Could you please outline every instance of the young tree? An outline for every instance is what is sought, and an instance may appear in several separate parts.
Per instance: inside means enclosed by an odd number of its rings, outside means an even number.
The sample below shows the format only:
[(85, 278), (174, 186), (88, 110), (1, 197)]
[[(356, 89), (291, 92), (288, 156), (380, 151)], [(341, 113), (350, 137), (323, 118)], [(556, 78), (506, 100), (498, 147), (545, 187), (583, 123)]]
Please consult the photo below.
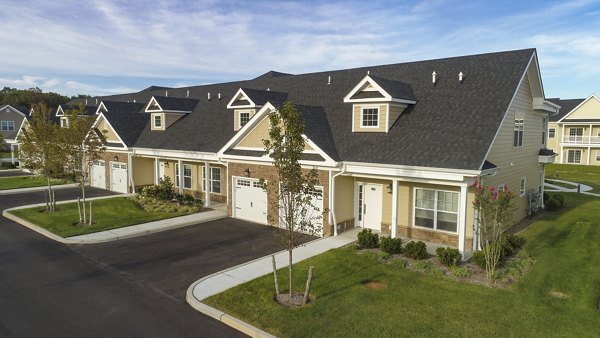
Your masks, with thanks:
[(98, 159), (105, 149), (101, 139), (91, 129), (94, 122), (94, 117), (85, 116), (85, 106), (81, 103), (77, 109), (69, 110), (64, 113), (68, 116), (69, 123), (67, 128), (63, 128), (62, 139), (62, 146), (66, 155), (66, 161), (65, 166), (67, 175), (71, 177), (78, 183), (81, 188), (83, 207), (83, 219), (81, 220), (85, 225), (86, 221), (85, 203), (86, 201), (85, 190), (85, 185), (90, 171), (94, 161)]
[(293, 297), (293, 249), (300, 244), (296, 236), (296, 231), (311, 234), (320, 233), (320, 227), (316, 221), (322, 217), (321, 211), (315, 209), (312, 202), (315, 194), (315, 186), (318, 182), (318, 172), (314, 168), (304, 172), (299, 162), (305, 147), (305, 142), (303, 137), (304, 129), (304, 122), (299, 112), (293, 104), (288, 101), (279, 109), (272, 111), (269, 115), (270, 124), (268, 140), (263, 140), (266, 152), (272, 159), (277, 175), (277, 180), (272, 180), (266, 185), (262, 179), (264, 189), (276, 197), (275, 208), (280, 211), (277, 216), (271, 216), (270, 223), (285, 228), (281, 235), (282, 243), (288, 251), (289, 293), (290, 301)]
[(473, 203), (477, 215), (479, 246), (481, 247), (485, 260), (487, 278), (491, 281), (494, 279), (497, 265), (501, 257), (501, 246), (500, 239), (505, 230), (511, 226), (512, 222), (512, 214), (514, 195), (505, 187), (499, 191), (495, 191), (494, 187), (486, 187), (475, 182), (473, 186), (475, 189), (475, 199)]
[(48, 207), (49, 211), (54, 211), (55, 207), (54, 194), (52, 190), (51, 178), (61, 176), (64, 172), (65, 155), (61, 146), (61, 131), (57, 124), (51, 120), (52, 111), (43, 103), (33, 105), (34, 112), (31, 120), (19, 138), (20, 148), (21, 166), (30, 169), (46, 178), (48, 183)]

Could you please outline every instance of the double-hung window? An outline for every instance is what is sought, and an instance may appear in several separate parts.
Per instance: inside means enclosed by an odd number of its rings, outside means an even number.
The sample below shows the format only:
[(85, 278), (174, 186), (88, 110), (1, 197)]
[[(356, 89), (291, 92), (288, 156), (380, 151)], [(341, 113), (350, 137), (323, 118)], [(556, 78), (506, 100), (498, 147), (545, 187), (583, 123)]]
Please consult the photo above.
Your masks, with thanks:
[(361, 127), (371, 127), (375, 128), (379, 127), (379, 109), (374, 107), (370, 107), (368, 108), (362, 108), (361, 117)]
[(569, 137), (568, 141), (572, 142), (581, 143), (583, 140), (583, 128), (581, 127), (576, 127), (574, 128), (569, 128)]
[(581, 150), (568, 150), (567, 157), (567, 163), (573, 163), (577, 164), (581, 163)]
[(459, 192), (454, 192), (437, 190), (423, 189), (415, 189), (414, 222), (415, 226), (423, 227), (431, 229), (452, 232), (456, 233), (458, 228), (458, 216)]
[(248, 111), (240, 111), (239, 114), (239, 128), (241, 128), (243, 127), (249, 122), (250, 118), (250, 112)]
[(162, 115), (158, 114), (155, 114), (154, 117), (153, 121), (154, 125), (154, 128), (162, 128)]
[(188, 164), (184, 164), (183, 167), (183, 178), (184, 188), (191, 189), (192, 185), (192, 166)]
[(15, 129), (14, 121), (1, 121), (0, 124), (0, 129), (3, 131), (14, 131)]
[(556, 129), (554, 128), (550, 128), (548, 134), (548, 138), (552, 138), (551, 139), (555, 138)]
[[(221, 192), (221, 169), (218, 167), (210, 167), (209, 184), (209, 190), (211, 193), (220, 194)], [(203, 171), (203, 190), (206, 191), (205, 183), (206, 181), (206, 166)]]
[(514, 133), (513, 146), (516, 147), (522, 147), (523, 145), (524, 122), (524, 119), (520, 118), (516, 118), (515, 120), (514, 129)]

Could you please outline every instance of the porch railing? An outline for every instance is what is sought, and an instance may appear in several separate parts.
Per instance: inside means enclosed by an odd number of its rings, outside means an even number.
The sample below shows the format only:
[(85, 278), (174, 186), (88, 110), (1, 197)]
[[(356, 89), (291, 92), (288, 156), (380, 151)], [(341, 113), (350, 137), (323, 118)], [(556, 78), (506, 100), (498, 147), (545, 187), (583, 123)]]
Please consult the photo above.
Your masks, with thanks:
[(575, 136), (565, 135), (567, 136), (563, 136), (563, 140), (562, 141), (563, 143), (578, 144), (600, 144), (600, 137), (596, 136)]

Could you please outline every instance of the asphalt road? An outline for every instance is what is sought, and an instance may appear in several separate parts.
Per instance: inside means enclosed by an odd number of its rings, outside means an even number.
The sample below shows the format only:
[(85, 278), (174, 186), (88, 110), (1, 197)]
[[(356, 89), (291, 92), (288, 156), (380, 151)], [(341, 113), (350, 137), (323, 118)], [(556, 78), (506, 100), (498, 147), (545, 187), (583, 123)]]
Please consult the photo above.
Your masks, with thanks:
[[(127, 242), (100, 245), (96, 248), (72, 247), (57, 243), (2, 217), (0, 221), (0, 337), (32, 337), (45, 336), (68, 337), (78, 336), (177, 337), (223, 337), (242, 336), (239, 332), (195, 311), (176, 296), (181, 294), (179, 288), (187, 282), (187, 278), (173, 277), (174, 287), (170, 285), (168, 278), (155, 278), (163, 271), (157, 266), (172, 267), (163, 274), (186, 271), (187, 254), (205, 244), (196, 243), (190, 238), (201, 238), (190, 230), (198, 227), (179, 229), (192, 232), (181, 236), (168, 232), (162, 234), (170, 236), (171, 241), (155, 236), (131, 240), (136, 249), (129, 249)], [(44, 202), (44, 192), (22, 194), (0, 196), (0, 209), (21, 205)], [(76, 188), (55, 191), (59, 200), (76, 198), (79, 192)], [(215, 256), (211, 254), (202, 259), (195, 256), (196, 266), (210, 265)], [(214, 268), (207, 268), (201, 271), (212, 271), (226, 265), (229, 259), (224, 257)], [(90, 188), (88, 197), (106, 195), (105, 191)], [(217, 250), (218, 238), (223, 246), (229, 241), (219, 235), (215, 237), (213, 247)], [(199, 271), (185, 275), (196, 278), (203, 274)], [(102, 252), (114, 248), (115, 253)]]
[(19, 171), (15, 171), (9, 170), (11, 171), (4, 170), (0, 170), (0, 178), (3, 177), (10, 177), (19, 176), (32, 175), (30, 174), (25, 172)]

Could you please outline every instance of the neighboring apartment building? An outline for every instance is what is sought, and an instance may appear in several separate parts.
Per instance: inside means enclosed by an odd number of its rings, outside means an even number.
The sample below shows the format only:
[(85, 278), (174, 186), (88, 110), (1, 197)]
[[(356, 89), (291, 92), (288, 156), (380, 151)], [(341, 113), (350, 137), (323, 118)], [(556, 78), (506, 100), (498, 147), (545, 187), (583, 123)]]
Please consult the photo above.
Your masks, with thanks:
[(100, 98), (94, 131), (105, 140), (108, 152), (92, 169), (92, 185), (117, 191), (133, 191), (134, 187), (157, 183), (160, 177), (171, 177), (180, 193), (189, 193), (206, 200), (206, 205), (217, 202), (226, 203), (230, 216), (265, 224), (279, 211), (269, 206), (274, 198), (260, 188), (259, 179), (276, 180), (271, 160), (264, 152), (262, 140), (268, 137), (268, 113), (288, 100), (294, 103), (304, 118), (306, 146), (301, 163), (304, 168), (317, 168), (320, 181), (313, 198), (314, 206), (326, 212), (321, 223), (325, 237), (355, 226), (373, 229), (390, 235), (430, 241), (456, 247), (462, 252), (474, 250), (476, 243), (476, 224), (474, 216), (472, 184), (477, 181), (496, 187), (506, 186), (517, 194), (514, 221), (526, 216), (528, 191), (543, 192), (544, 164), (554, 161), (553, 152), (546, 149), (546, 122), (548, 114), (556, 114), (559, 107), (545, 100), (536, 51), (527, 49), (514, 51), (296, 75), (271, 71), (251, 80), (181, 88), (151, 87), (139, 92)]
[(593, 165), (600, 165), (600, 100), (596, 95), (592, 94), (587, 99), (549, 99), (549, 101), (561, 106), (560, 113), (550, 117), (550, 121), (548, 127), (548, 146), (558, 153), (559, 163)]
[(0, 145), (1, 151), (10, 151), (12, 155), (12, 162), (15, 163), (18, 147), (16, 139), (16, 136), (24, 121), (29, 113), (27, 108), (23, 106), (0, 105), (0, 133), (2, 133), (5, 145)]

